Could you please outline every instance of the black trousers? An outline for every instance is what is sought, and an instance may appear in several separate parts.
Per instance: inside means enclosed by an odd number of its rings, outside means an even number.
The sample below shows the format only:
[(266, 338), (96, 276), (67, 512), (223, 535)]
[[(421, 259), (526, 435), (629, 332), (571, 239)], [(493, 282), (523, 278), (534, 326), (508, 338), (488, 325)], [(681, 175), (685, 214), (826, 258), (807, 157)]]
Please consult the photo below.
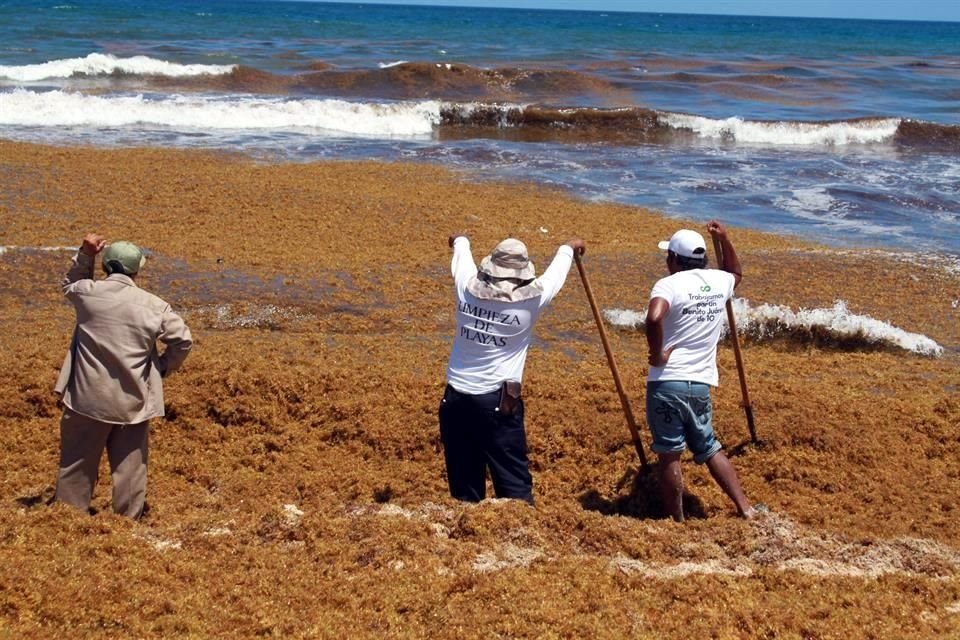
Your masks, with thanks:
[(500, 391), (479, 395), (462, 394), (448, 385), (439, 409), (439, 419), (448, 479), (451, 495), (460, 500), (477, 502), (485, 498), (486, 470), (490, 470), (496, 496), (500, 498), (514, 498), (533, 503), (532, 477), (529, 471), (524, 423), (524, 408), (522, 399), (514, 416), (503, 416), (497, 410), (500, 399)]

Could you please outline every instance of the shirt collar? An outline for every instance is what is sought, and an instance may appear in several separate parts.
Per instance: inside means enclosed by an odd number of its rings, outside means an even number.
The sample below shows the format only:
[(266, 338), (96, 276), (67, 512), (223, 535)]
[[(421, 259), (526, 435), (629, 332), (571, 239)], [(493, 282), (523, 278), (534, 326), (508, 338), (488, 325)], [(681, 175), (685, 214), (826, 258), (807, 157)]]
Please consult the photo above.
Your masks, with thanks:
[(119, 273), (115, 273), (109, 275), (105, 280), (117, 282), (124, 284), (128, 286), (136, 286), (134, 280), (128, 276), (124, 274)]

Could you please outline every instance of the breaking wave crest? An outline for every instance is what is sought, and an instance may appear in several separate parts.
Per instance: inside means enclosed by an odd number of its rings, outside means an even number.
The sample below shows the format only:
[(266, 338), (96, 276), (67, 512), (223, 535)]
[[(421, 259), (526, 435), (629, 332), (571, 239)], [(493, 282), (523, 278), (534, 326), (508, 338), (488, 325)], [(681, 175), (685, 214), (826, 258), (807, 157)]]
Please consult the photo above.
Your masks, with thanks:
[(403, 103), (356, 103), (330, 99), (294, 99), (249, 97), (171, 96), (155, 99), (142, 96), (104, 97), (57, 91), (39, 93), (21, 90), (0, 94), (0, 125), (37, 126), (79, 126), (108, 127), (138, 125), (219, 130), (229, 129), (256, 130), (306, 129), (356, 135), (383, 136), (413, 136), (430, 134), (439, 120), (440, 104), (435, 102)]
[[(161, 126), (243, 130), (320, 129), (359, 135), (430, 135), (455, 138), (485, 138), (572, 143), (608, 142), (623, 145), (646, 144), (690, 144), (702, 141), (784, 147), (798, 146), (841, 147), (847, 145), (889, 144), (947, 150), (960, 150), (960, 126), (887, 118), (824, 122), (757, 122), (731, 118), (720, 120), (641, 108), (558, 107), (535, 104), (405, 99), (401, 97), (354, 100), (318, 96), (302, 90), (291, 96), (287, 79), (241, 65), (217, 76), (203, 76), (202, 85), (209, 93), (183, 92), (133, 93), (145, 89), (139, 85), (125, 93), (92, 94), (63, 90), (37, 91), (18, 87), (0, 92), (0, 125), (27, 126), (128, 126), (142, 124)], [(306, 74), (296, 81), (329, 88), (345, 78), (325, 71)], [(153, 87), (197, 83), (199, 76), (176, 78), (166, 76), (152, 80)], [(370, 73), (391, 72), (407, 75), (412, 65), (403, 64)], [(436, 74), (454, 73), (441, 66)]]
[(121, 58), (108, 54), (92, 53), (85, 57), (54, 60), (38, 64), (15, 66), (0, 66), (0, 78), (20, 82), (35, 82), (50, 79), (117, 74), (166, 76), (171, 77), (185, 77), (205, 75), (218, 75), (230, 73), (236, 66), (229, 65), (180, 64), (143, 56)]
[(748, 121), (740, 118), (714, 119), (692, 115), (668, 113), (662, 117), (668, 125), (676, 129), (693, 131), (700, 138), (721, 140), (733, 142), (762, 144), (779, 146), (794, 145), (836, 145), (880, 143), (893, 140), (901, 123), (900, 119), (893, 118), (852, 120), (831, 122), (776, 122)]
[[(929, 337), (920, 334), (908, 332), (868, 316), (851, 313), (844, 301), (838, 301), (830, 308), (792, 310), (786, 306), (765, 304), (753, 308), (746, 299), (734, 298), (733, 305), (738, 333), (759, 341), (775, 339), (787, 339), (845, 350), (900, 349), (924, 356), (941, 357), (945, 349)], [(646, 313), (625, 309), (608, 309), (603, 312), (605, 319), (614, 326), (638, 329), (645, 325)]]
[(678, 143), (700, 140), (782, 147), (804, 146), (837, 147), (851, 145), (890, 144), (960, 151), (960, 126), (891, 118), (872, 118), (818, 122), (782, 121), (771, 122), (743, 120), (739, 118), (713, 119), (695, 115), (659, 111), (638, 107), (608, 108), (581, 107), (565, 108), (536, 105), (466, 104), (446, 103), (441, 114), (441, 126), (451, 129), (482, 131), (489, 129), (510, 133), (520, 139), (548, 135), (562, 140), (613, 141), (621, 143)]
[(533, 105), (445, 103), (441, 115), (441, 127), (454, 131), (482, 134), (488, 130), (522, 139), (547, 137), (572, 141), (612, 141), (624, 144), (654, 143), (669, 144), (702, 140), (779, 147), (809, 146), (838, 147), (851, 145), (889, 144), (960, 151), (960, 126), (891, 118), (874, 118), (819, 122), (781, 121), (775, 122), (751, 121), (738, 118), (714, 119), (693, 115), (659, 111), (638, 107), (608, 108), (580, 107), (567, 108)]

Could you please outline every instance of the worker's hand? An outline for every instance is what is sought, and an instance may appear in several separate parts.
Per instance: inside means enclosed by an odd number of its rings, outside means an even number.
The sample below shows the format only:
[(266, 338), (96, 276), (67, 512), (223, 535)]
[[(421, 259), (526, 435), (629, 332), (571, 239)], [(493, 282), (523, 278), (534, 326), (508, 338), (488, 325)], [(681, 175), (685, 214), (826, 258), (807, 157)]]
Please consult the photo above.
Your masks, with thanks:
[(657, 353), (651, 352), (648, 359), (650, 366), (661, 367), (666, 365), (672, 352), (674, 347), (672, 347)]
[(455, 240), (459, 237), (467, 237), (465, 233), (453, 233), (455, 234), (451, 234), (448, 238), (448, 245), (451, 249), (452, 248)]
[(719, 239), (723, 239), (727, 236), (727, 232), (725, 228), (716, 220), (710, 220), (707, 225), (707, 230), (710, 235)]
[(581, 256), (585, 254), (586, 246), (585, 241), (579, 238), (573, 238), (565, 244), (573, 249), (575, 255)]
[(106, 244), (103, 236), (93, 233), (88, 233), (83, 239), (80, 251), (86, 255), (93, 257), (102, 251)]

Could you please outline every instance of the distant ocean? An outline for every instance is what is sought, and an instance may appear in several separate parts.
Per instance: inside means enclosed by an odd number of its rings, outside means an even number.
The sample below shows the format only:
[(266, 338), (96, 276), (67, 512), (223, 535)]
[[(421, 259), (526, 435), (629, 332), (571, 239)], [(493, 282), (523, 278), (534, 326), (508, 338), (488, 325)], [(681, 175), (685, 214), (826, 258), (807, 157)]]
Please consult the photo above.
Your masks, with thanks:
[(523, 179), (563, 187), (584, 198), (636, 204), (703, 221), (715, 216), (727, 222), (847, 246), (869, 246), (960, 255), (960, 23), (903, 22), (424, 7), (261, 1), (0, 0), (0, 138), (58, 144), (149, 145), (239, 150), (261, 160), (375, 159), (432, 162), (491, 179)]

